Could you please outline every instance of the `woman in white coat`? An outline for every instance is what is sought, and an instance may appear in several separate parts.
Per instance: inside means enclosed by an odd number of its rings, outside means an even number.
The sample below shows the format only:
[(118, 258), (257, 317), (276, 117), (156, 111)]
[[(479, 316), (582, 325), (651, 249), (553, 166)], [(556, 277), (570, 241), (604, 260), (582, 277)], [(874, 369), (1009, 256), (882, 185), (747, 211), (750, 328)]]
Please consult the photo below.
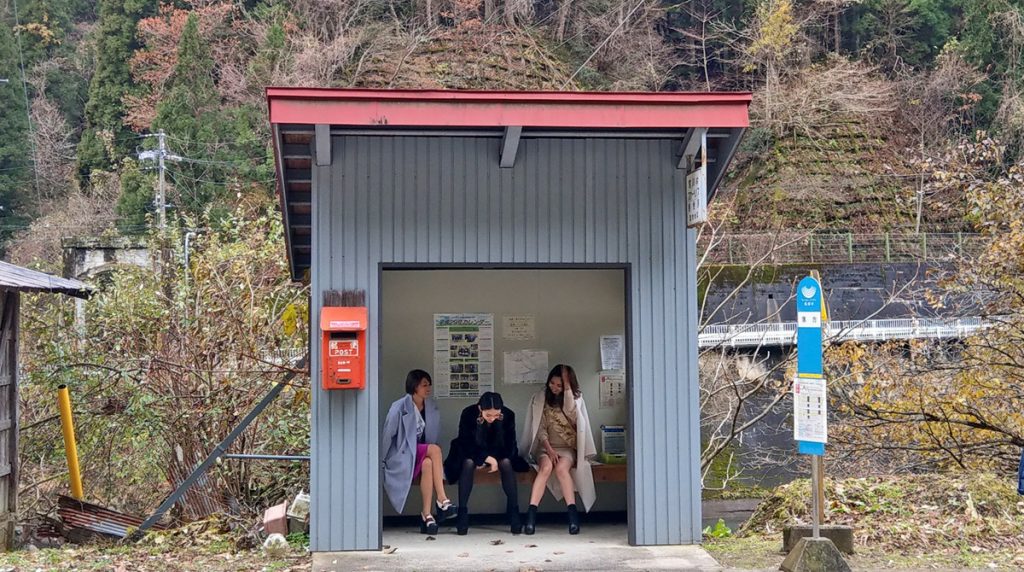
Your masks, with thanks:
[[(437, 405), (431, 397), (432, 379), (426, 371), (417, 369), (409, 372), (405, 385), (406, 395), (391, 404), (382, 432), (383, 472), (384, 488), (396, 511), (402, 512), (413, 480), (419, 475), (422, 500), (421, 521), (420, 529), (422, 533), (433, 535), (438, 533), (438, 521), (454, 517), (457, 511), (448, 498), (444, 489), (442, 451), (438, 444), (440, 429), (440, 419)], [(435, 495), (438, 518), (434, 517), (431, 502)]]
[[(555, 498), (566, 502), (570, 534), (578, 534), (580, 529), (579, 515), (575, 502), (575, 492), (579, 492), (585, 510), (589, 511), (596, 499), (596, 494), (590, 462), (597, 453), (591, 430), (587, 411), (574, 370), (571, 366), (558, 364), (549, 373), (545, 389), (534, 395), (526, 412), (523, 437), (520, 442), (522, 456), (533, 460), (537, 475), (534, 481), (524, 531), (527, 535), (535, 533), (537, 509), (547, 485)], [(556, 478), (554, 482), (550, 478), (553, 471)]]

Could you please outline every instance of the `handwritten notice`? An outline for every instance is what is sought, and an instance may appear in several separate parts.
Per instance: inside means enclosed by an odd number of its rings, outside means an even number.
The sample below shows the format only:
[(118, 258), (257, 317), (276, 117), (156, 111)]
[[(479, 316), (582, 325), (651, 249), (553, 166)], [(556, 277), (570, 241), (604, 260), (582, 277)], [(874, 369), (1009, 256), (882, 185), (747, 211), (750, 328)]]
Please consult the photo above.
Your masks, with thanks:
[(536, 320), (534, 315), (507, 315), (503, 317), (503, 339), (513, 341), (525, 341), (535, 339), (536, 333)]
[(504, 384), (542, 384), (546, 382), (546, 376), (548, 372), (549, 356), (547, 351), (539, 350), (521, 350), (504, 352)]

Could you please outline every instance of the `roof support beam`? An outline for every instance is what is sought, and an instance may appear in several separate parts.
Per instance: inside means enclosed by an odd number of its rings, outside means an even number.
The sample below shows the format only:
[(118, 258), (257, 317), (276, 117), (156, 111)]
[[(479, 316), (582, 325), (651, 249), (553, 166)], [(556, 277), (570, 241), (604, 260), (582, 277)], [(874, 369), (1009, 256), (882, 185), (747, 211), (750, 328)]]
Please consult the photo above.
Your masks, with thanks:
[(691, 169), (693, 158), (704, 145), (708, 129), (703, 127), (697, 128), (693, 128), (687, 131), (680, 149), (680, 157), (677, 169)]
[(721, 141), (717, 149), (717, 156), (725, 158), (720, 164), (716, 165), (712, 168), (709, 168), (708, 185), (711, 195), (709, 199), (714, 196), (724, 176), (729, 163), (733, 157), (742, 138), (745, 130), (741, 128), (732, 128), (730, 131), (730, 138)]
[(330, 125), (324, 124), (315, 124), (315, 157), (317, 166), (330, 166), (332, 159)]
[(511, 126), (505, 128), (502, 144), (500, 163), (500, 168), (512, 168), (515, 164), (516, 157), (522, 132), (522, 126)]

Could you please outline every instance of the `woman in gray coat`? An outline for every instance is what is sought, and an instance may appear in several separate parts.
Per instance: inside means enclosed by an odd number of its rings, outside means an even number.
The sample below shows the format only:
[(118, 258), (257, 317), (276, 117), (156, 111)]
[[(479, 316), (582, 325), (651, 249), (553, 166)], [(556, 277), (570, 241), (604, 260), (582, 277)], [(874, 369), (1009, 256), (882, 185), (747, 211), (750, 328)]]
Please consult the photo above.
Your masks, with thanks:
[[(438, 520), (445, 520), (454, 516), (457, 511), (445, 493), (442, 457), (442, 451), (438, 444), (440, 427), (439, 411), (436, 403), (430, 396), (432, 389), (432, 379), (426, 371), (416, 369), (408, 373), (405, 386), (406, 395), (392, 403), (386, 418), (382, 434), (384, 488), (395, 510), (402, 513), (412, 482), (419, 476), (422, 497), (421, 532), (433, 535), (438, 533)], [(433, 516), (432, 501), (436, 493), (437, 519)]]

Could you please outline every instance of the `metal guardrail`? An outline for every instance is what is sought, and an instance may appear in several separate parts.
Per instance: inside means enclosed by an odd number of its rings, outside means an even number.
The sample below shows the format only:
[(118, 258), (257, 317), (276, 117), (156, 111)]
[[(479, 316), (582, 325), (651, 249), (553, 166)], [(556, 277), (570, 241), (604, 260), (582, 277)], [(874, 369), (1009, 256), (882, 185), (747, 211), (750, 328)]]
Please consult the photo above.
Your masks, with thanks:
[[(956, 339), (964, 337), (990, 325), (979, 318), (931, 319), (911, 319), (892, 319), (840, 321), (827, 322), (823, 332), (826, 338), (839, 342), (854, 340), (865, 341), (881, 341), (897, 339)], [(699, 348), (720, 347), (788, 346), (796, 344), (797, 322), (776, 323), (737, 324), (733, 325), (708, 325), (699, 333), (698, 344)]]
[(261, 352), (260, 357), (265, 362), (279, 366), (293, 366), (300, 360), (307, 355), (308, 351), (306, 348), (294, 348), (290, 349), (283, 349), (265, 350)]
[(711, 237), (705, 236), (698, 241), (698, 252), (708, 252), (704, 264), (805, 263), (822, 263), (837, 264), (848, 263), (948, 261), (961, 256), (977, 254), (983, 250), (986, 238), (976, 233), (925, 233), (915, 234), (893, 233), (869, 234), (844, 233), (838, 234), (780, 233), (762, 234), (728, 234)]

